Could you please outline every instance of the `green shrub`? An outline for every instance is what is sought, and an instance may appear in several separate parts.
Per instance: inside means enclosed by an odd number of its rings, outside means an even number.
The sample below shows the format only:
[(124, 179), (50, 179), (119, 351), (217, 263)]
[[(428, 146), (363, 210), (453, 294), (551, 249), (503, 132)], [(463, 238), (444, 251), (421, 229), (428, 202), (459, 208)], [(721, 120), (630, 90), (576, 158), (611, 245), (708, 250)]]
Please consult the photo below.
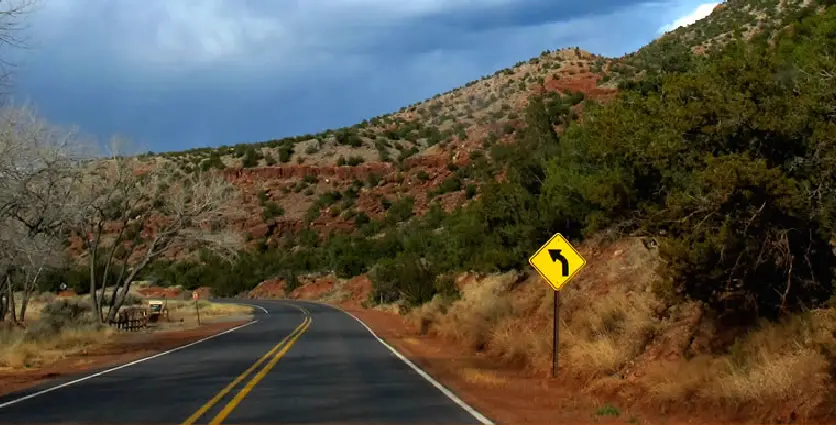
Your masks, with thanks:
[(270, 219), (284, 215), (285, 211), (283, 207), (278, 204), (271, 201), (264, 204), (263, 218), (265, 221)]
[(309, 207), (305, 215), (305, 222), (310, 223), (320, 217), (321, 211), (321, 206), (317, 203), (315, 203)]
[(477, 191), (477, 187), (476, 184), (471, 183), (466, 186), (465, 191), (465, 195), (467, 199), (472, 199), (475, 195)]
[(283, 146), (279, 148), (279, 161), (283, 163), (289, 162), (291, 158), (293, 152), (292, 147), (288, 146)]
[(245, 168), (249, 168), (256, 167), (259, 161), (262, 157), (261, 152), (252, 147), (248, 147), (245, 152), (242, 162), (242, 166)]
[(377, 186), (383, 178), (378, 174), (373, 172), (368, 174), (367, 181), (368, 187), (372, 188)]
[(449, 177), (442, 182), (437, 189), (437, 193), (442, 194), (456, 191), (461, 190), (462, 184), (461, 180), (458, 176), (454, 175)]
[(354, 224), (356, 227), (360, 227), (365, 225), (371, 222), (371, 221), (370, 217), (366, 214), (362, 212), (358, 212), (354, 217)]
[(343, 196), (342, 192), (336, 191), (329, 191), (331, 192), (326, 192), (321, 195), (318, 201), (319, 205), (324, 205), (326, 206), (331, 205), (341, 200)]
[(274, 166), (277, 162), (275, 158), (274, 158), (272, 154), (268, 153), (269, 154), (266, 154), (264, 158), (267, 166)]
[(68, 328), (92, 325), (96, 323), (95, 318), (91, 315), (92, 309), (89, 303), (85, 302), (73, 301), (64, 299), (48, 304), (42, 309), (38, 323), (34, 328), (29, 329), (27, 333), (41, 337), (48, 337)]

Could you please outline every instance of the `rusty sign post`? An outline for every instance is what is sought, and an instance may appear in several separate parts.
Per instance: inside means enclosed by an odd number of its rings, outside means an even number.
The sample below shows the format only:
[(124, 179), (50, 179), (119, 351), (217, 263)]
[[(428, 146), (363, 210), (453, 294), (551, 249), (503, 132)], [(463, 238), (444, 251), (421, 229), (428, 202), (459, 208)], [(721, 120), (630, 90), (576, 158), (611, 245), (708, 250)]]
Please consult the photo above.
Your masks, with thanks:
[(559, 327), (559, 321), (560, 289), (569, 281), (574, 278), (581, 269), (586, 265), (586, 261), (568, 241), (561, 234), (557, 233), (550, 238), (536, 253), (529, 258), (529, 263), (554, 290), (553, 297), (553, 340), (551, 377), (556, 377), (558, 371)]
[(558, 368), (558, 362), (559, 358), (558, 354), (559, 340), (559, 329), (560, 291), (555, 290), (553, 293), (553, 330), (552, 353), (552, 363), (551, 376), (552, 378), (556, 377)]
[(192, 293), (192, 297), (195, 302), (196, 311), (197, 317), (197, 321), (198, 325), (201, 325), (200, 319), (199, 302), (199, 292), (197, 291), (193, 291)]

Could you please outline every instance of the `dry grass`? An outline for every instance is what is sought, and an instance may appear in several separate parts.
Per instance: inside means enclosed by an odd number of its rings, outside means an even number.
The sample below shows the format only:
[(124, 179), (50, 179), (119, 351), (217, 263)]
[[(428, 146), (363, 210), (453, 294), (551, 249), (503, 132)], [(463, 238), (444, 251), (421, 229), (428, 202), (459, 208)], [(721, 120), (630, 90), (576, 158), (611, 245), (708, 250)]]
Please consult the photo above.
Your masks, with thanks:
[(829, 309), (816, 311), (796, 316), (782, 323), (767, 323), (733, 347), (730, 355), (724, 357), (718, 366), (714, 378), (700, 393), (701, 397), (732, 405), (751, 403), (766, 405), (777, 403), (813, 407), (832, 389), (833, 379), (830, 373), (835, 364), (824, 355), (836, 351), (836, 310)]
[(718, 405), (735, 408), (746, 405), (770, 409), (789, 406), (799, 416), (810, 415), (831, 389), (834, 381), (829, 372), (834, 366), (824, 354), (836, 351), (836, 311), (829, 309), (796, 316), (783, 323), (765, 323), (731, 348), (730, 354), (716, 357), (700, 356), (687, 360), (659, 361), (650, 365), (643, 380), (644, 385), (654, 401), (676, 402), (682, 400), (695, 399)]
[(563, 319), (565, 323), (562, 341), (572, 368), (576, 373), (586, 377), (612, 374), (621, 369), (638, 356), (656, 332), (656, 325), (652, 308), (654, 301), (652, 295), (645, 293), (626, 294), (622, 292), (612, 291), (597, 297), (586, 297), (581, 301), (573, 299), (574, 302), (583, 302), (586, 308), (577, 308), (571, 316)]
[(497, 325), (492, 332), (489, 344), (489, 348), (491, 352), (506, 362), (518, 366), (529, 366), (536, 370), (545, 370), (551, 365), (551, 339), (543, 332), (551, 327), (544, 323), (537, 325), (532, 323), (526, 324), (514, 317), (504, 317)]
[[(39, 320), (41, 312), (45, 306), (58, 300), (59, 298), (55, 293), (49, 292), (43, 292), (43, 293), (32, 296), (28, 302), (25, 320), (28, 323), (33, 323)], [(76, 303), (89, 301), (89, 295), (85, 294), (65, 297), (61, 297), (61, 299)], [(131, 291), (127, 300), (128, 304), (142, 302), (142, 297)], [(19, 310), (24, 295), (20, 292), (15, 294), (17, 310)], [(108, 289), (105, 293), (105, 299), (108, 300), (113, 293)], [(107, 306), (105, 306), (105, 312), (107, 312)]]
[[(40, 317), (41, 312), (46, 305), (53, 302), (57, 299), (57, 295), (55, 293), (47, 292), (31, 296), (27, 304), (26, 315), (24, 319), (28, 323), (37, 321)], [(23, 292), (17, 292), (15, 295), (16, 311), (19, 311), (22, 304), (23, 296)], [(70, 297), (74, 300), (81, 297)]]
[[(692, 403), (726, 407), (731, 412), (741, 408), (770, 420), (783, 418), (790, 413), (800, 418), (809, 417), (822, 405), (834, 401), (827, 395), (833, 391), (836, 366), (836, 309), (821, 310), (798, 315), (782, 323), (765, 323), (730, 348), (728, 354), (712, 355), (704, 349), (692, 348), (692, 340), (708, 320), (693, 309), (684, 308), (672, 309), (664, 306), (651, 289), (654, 275), (647, 273), (625, 273), (638, 267), (646, 270), (649, 262), (637, 245), (622, 246), (606, 261), (591, 262), (584, 278), (561, 291), (561, 339), (562, 373), (579, 378), (587, 389), (610, 391), (627, 386), (642, 400), (651, 404)], [(536, 277), (517, 284), (511, 274), (478, 278), (463, 287), (461, 299), (452, 302), (439, 298), (409, 313), (413, 322), (472, 351), (482, 351), (510, 365), (521, 366), (542, 374), (550, 368), (552, 292)], [(489, 372), (477, 369), (461, 372), (465, 380), (492, 385)]]
[(316, 300), (325, 303), (338, 304), (342, 302), (350, 300), (352, 295), (349, 291), (344, 288), (345, 284), (345, 280), (339, 280), (334, 283), (333, 287), (316, 298)]
[(463, 380), (470, 383), (477, 383), (492, 386), (501, 386), (507, 382), (507, 379), (499, 376), (493, 372), (485, 370), (473, 368), (463, 368), (459, 372)]
[(691, 359), (661, 360), (647, 365), (646, 374), (643, 378), (643, 389), (647, 393), (648, 401), (654, 404), (660, 403), (677, 402), (694, 398), (709, 383), (715, 378), (718, 359), (708, 356), (699, 356)]
[[(220, 303), (214, 303), (207, 301), (198, 301), (201, 318), (208, 317), (236, 316), (243, 315), (249, 315), (253, 313), (253, 307), (248, 305)], [(168, 306), (172, 320), (180, 320), (189, 321), (196, 320), (197, 314), (194, 301), (169, 301)]]
[(762, 404), (791, 401), (801, 401), (811, 395), (820, 394), (827, 389), (826, 382), (829, 378), (827, 371), (827, 361), (815, 350), (808, 348), (799, 348), (791, 352), (761, 353), (757, 358), (747, 358), (751, 365), (743, 368), (730, 362), (726, 363), (725, 370), (721, 371), (701, 393), (702, 396), (736, 405), (745, 402), (756, 402)]
[(93, 348), (102, 346), (110, 342), (115, 333), (111, 328), (94, 326), (65, 327), (61, 332), (46, 336), (34, 335), (30, 332), (17, 329), (5, 329), (0, 332), (0, 367), (12, 369), (35, 368), (48, 366), (64, 358), (84, 352)]
[[(18, 369), (46, 367), (62, 359), (83, 353), (111, 342), (116, 332), (113, 328), (91, 324), (89, 313), (85, 315), (77, 322), (68, 322), (57, 329), (47, 326), (43, 326), (41, 313), (50, 300), (45, 297), (34, 297), (29, 305), (26, 319), (27, 329), (6, 326), (0, 329), (0, 369)], [(253, 307), (244, 305), (215, 303), (200, 301), (200, 317), (215, 317), (245, 315), (252, 314)], [(196, 315), (193, 302), (181, 301), (169, 301), (168, 305), (175, 320), (193, 321)], [(83, 295), (66, 299), (73, 304), (87, 300)]]
[(433, 320), (437, 321), (436, 331), (442, 335), (460, 342), (473, 349), (480, 350), (484, 349), (490, 340), (493, 329), (501, 319), (513, 313), (513, 306), (509, 298), (504, 295), (517, 278), (511, 273), (500, 275), (485, 279), (478, 283), (467, 286), (462, 293), (462, 297), (448, 306), (442, 299), (436, 299), (422, 312), (423, 320)]

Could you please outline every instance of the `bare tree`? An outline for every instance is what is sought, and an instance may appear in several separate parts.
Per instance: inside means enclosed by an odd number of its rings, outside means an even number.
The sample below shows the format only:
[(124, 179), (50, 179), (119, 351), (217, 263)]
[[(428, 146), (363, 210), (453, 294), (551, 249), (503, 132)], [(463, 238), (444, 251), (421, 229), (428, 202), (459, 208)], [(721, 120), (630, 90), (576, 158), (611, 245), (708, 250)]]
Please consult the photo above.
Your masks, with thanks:
[[(33, 235), (22, 222), (12, 219), (8, 219), (0, 228), (3, 233), (0, 237), (0, 259), (4, 264), (4, 288), (7, 294), (7, 305), (5, 309), (11, 316), (12, 321), (24, 322), (29, 301), (39, 288), (39, 281), (47, 269), (59, 267), (63, 264), (66, 253), (63, 246), (60, 232), (41, 232)], [(16, 291), (21, 293), (21, 299), (19, 305), (13, 295)]]
[[(154, 160), (148, 161), (113, 154), (110, 158), (93, 164), (74, 193), (76, 208), (75, 224), (79, 235), (83, 238), (90, 275), (90, 294), (94, 312), (101, 321), (112, 322), (124, 303), (133, 282), (146, 266), (166, 252), (202, 245), (220, 252), (234, 253), (240, 245), (238, 238), (224, 230), (224, 209), (235, 194), (233, 187), (218, 175), (204, 173), (182, 175), (169, 163)], [(112, 286), (108, 311), (104, 312), (105, 290)]]
[[(23, 108), (0, 108), (0, 277), (6, 296), (1, 320), (10, 312), (13, 320), (24, 320), (29, 297), (34, 293), (43, 270), (61, 256), (62, 241), (66, 239), (68, 218), (72, 217), (68, 202), (78, 176), (77, 162), (83, 155), (82, 145), (76, 137), (74, 131), (50, 125), (29, 109)], [(23, 295), (19, 315), (15, 311), (14, 291), (22, 291)]]
[(37, 3), (36, 0), (0, 0), (0, 90), (6, 91), (12, 84), (13, 71), (15, 64), (3, 53), (10, 48), (19, 49), (25, 47), (25, 38), (23, 34), (26, 27), (25, 18), (29, 13), (33, 11)]

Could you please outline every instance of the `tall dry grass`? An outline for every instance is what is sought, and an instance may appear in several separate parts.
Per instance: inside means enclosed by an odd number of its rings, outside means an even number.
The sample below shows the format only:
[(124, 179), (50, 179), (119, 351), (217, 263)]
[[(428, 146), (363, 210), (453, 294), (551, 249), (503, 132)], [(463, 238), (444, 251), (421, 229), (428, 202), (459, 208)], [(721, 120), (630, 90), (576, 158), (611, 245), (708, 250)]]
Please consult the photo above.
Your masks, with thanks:
[(31, 323), (24, 329), (13, 326), (0, 327), (0, 367), (14, 369), (44, 367), (62, 359), (108, 343), (115, 333), (111, 328), (96, 324), (91, 315), (89, 306), (85, 303), (73, 300), (59, 300), (40, 307), (38, 320)]
[(0, 367), (14, 369), (38, 368), (48, 366), (64, 358), (85, 352), (93, 348), (104, 345), (111, 341), (114, 331), (106, 327), (86, 326), (65, 329), (58, 334), (47, 337), (34, 337), (26, 331), (6, 328), (0, 332)]
[[(721, 354), (693, 348), (692, 344), (701, 323), (711, 320), (703, 315), (694, 316), (692, 310), (664, 305), (652, 289), (653, 282), (645, 275), (646, 282), (626, 279), (627, 274), (613, 273), (611, 263), (608, 270), (592, 270), (586, 282), (570, 285), (561, 291), (561, 343), (562, 373), (583, 379), (586, 388), (612, 388), (613, 384), (634, 386), (646, 402), (685, 402), (724, 406), (731, 410), (747, 406), (757, 411), (772, 412), (776, 406), (788, 407), (797, 418), (812, 415), (823, 402), (836, 402), (836, 397), (827, 395), (833, 390), (836, 377), (836, 310), (828, 309), (797, 315), (781, 323), (764, 323)], [(543, 374), (550, 368), (552, 291), (534, 276), (520, 283), (510, 274), (483, 277), (463, 287), (459, 300), (436, 299), (410, 312), (411, 319), (430, 332), (455, 342), (468, 350), (485, 352), (504, 362)], [(634, 261), (638, 255), (628, 250), (622, 256)]]
[[(201, 318), (208, 317), (214, 318), (225, 316), (244, 316), (253, 314), (253, 307), (248, 305), (238, 304), (216, 303), (204, 300), (198, 300)], [(197, 312), (194, 301), (181, 301), (169, 301), (167, 303), (170, 313), (171, 320), (197, 321)]]
[[(117, 332), (112, 327), (95, 324), (85, 300), (78, 298), (56, 300), (52, 298), (43, 297), (33, 300), (31, 320), (27, 320), (28, 327), (24, 329), (12, 326), (0, 327), (0, 368), (16, 370), (21, 369), (46, 367), (68, 357), (84, 353), (112, 342)], [(252, 314), (253, 307), (244, 305), (215, 303), (200, 300), (200, 317), (214, 317)], [(195, 320), (194, 302), (169, 301), (169, 307), (175, 317), (187, 320)]]

